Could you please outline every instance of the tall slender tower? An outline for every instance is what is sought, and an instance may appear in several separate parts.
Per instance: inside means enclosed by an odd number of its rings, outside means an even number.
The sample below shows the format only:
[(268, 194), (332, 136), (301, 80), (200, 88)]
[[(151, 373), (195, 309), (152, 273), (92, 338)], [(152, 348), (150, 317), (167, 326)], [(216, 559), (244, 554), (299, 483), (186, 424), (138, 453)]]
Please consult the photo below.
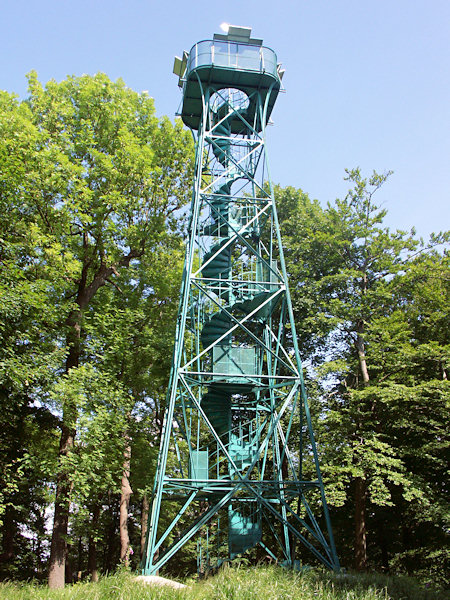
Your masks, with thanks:
[[(303, 378), (274, 197), (268, 170), (265, 138), (266, 128), (280, 88), (283, 73), (274, 52), (252, 37), (250, 28), (229, 26), (228, 35), (215, 34), (212, 40), (200, 41), (180, 58), (176, 58), (174, 69), (183, 93), (181, 119), (193, 132), (196, 143), (196, 164), (192, 195), (189, 242), (187, 246), (170, 381), (142, 573), (155, 574), (189, 539), (198, 536), (198, 568), (216, 567), (260, 544), (266, 555), (294, 567), (296, 545), (303, 544), (314, 557), (332, 569), (339, 569), (319, 465)], [(178, 502), (178, 512), (168, 520), (168, 511), (161, 512), (165, 502)], [(314, 478), (306, 479), (303, 467), (306, 458), (314, 471)]]

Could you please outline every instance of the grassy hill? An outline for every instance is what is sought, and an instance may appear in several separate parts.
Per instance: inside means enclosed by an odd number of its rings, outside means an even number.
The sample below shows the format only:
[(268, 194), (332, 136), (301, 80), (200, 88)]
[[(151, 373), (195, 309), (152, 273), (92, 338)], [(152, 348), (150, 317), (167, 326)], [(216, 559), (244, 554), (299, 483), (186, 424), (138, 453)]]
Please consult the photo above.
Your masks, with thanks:
[(63, 590), (50, 590), (46, 587), (30, 584), (5, 583), (0, 585), (0, 600), (180, 600), (355, 600), (448, 600), (448, 594), (420, 586), (415, 580), (405, 577), (389, 577), (375, 574), (365, 575), (348, 574), (338, 575), (318, 570), (311, 570), (301, 573), (293, 573), (273, 566), (250, 568), (224, 568), (216, 576), (197, 582), (187, 580), (188, 588), (176, 591), (168, 588), (156, 588), (137, 583), (129, 573), (120, 573), (102, 578), (98, 584), (80, 583), (67, 587)]

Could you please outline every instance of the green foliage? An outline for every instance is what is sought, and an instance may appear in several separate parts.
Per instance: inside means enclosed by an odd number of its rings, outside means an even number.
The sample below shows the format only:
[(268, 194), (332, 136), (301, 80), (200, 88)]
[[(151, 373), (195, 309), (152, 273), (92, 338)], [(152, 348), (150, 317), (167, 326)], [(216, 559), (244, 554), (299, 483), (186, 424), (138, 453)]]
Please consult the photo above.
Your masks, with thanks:
[[(162, 408), (159, 404), (170, 360), (170, 334), (179, 283), (181, 247), (179, 211), (189, 197), (193, 153), (191, 137), (178, 121), (174, 126), (167, 118), (157, 119), (151, 97), (129, 90), (122, 81), (113, 82), (105, 75), (74, 77), (42, 86), (33, 72), (29, 76), (29, 97), (25, 103), (6, 93), (0, 93), (0, 210), (6, 217), (0, 221), (0, 395), (2, 403), (0, 442), (9, 451), (0, 457), (0, 510), (4, 516), (3, 544), (10, 574), (14, 561), (24, 561), (18, 529), (25, 526), (29, 532), (39, 520), (38, 547), (44, 542), (43, 516), (54, 491), (56, 475), (67, 478), (74, 503), (71, 520), (72, 532), (90, 531), (90, 512), (114, 504), (111, 499), (120, 489), (125, 438), (132, 428), (138, 439), (140, 422), (158, 421)], [(77, 434), (58, 458), (57, 442), (58, 428)], [(23, 577), (42, 573), (42, 567), (31, 566), (18, 572)], [(146, 435), (153, 439), (158, 429), (146, 427)], [(150, 467), (140, 489), (149, 487)], [(32, 513), (39, 504), (39, 519)]]
[(73, 500), (78, 507), (82, 507), (94, 490), (96, 495), (105, 494), (109, 491), (118, 494), (120, 487), (120, 480), (118, 476), (122, 469), (123, 449), (122, 433), (126, 426), (126, 415), (133, 402), (114, 381), (109, 380), (107, 376), (90, 365), (86, 364), (72, 370), (66, 375), (60, 378), (51, 391), (51, 396), (75, 408), (76, 423), (71, 424), (77, 427), (77, 437), (74, 451), (62, 458), (60, 468), (67, 473), (72, 483), (73, 491)]
[[(413, 232), (391, 231), (382, 224), (386, 212), (375, 205), (374, 195), (391, 173), (363, 178), (358, 168), (346, 173), (352, 186), (346, 197), (323, 209), (299, 190), (276, 189), (283, 238), (302, 355), (314, 369), (309, 373), (317, 378), (318, 391), (313, 407), (316, 417), (316, 429), (329, 502), (332, 506), (338, 546), (344, 564), (351, 564), (351, 530), (348, 526), (348, 516), (355, 512), (355, 502), (365, 506), (366, 521), (358, 528), (367, 531), (369, 561), (413, 573), (416, 568), (409, 556), (439, 554), (440, 578), (444, 573), (442, 547), (445, 543), (446, 517), (448, 510), (444, 453), (449, 451), (445, 431), (450, 396), (447, 375), (449, 334), (448, 323), (449, 280), (448, 275), (448, 256), (433, 249), (449, 241), (448, 233), (433, 235), (425, 245)], [(358, 500), (356, 494), (356, 480), (363, 482)]]

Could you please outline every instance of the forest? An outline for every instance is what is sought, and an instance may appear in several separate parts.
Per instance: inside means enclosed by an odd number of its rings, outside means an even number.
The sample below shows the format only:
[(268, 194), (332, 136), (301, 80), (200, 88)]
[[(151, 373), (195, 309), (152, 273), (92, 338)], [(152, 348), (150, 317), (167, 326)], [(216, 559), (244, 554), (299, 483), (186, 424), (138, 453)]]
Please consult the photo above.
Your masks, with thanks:
[[(82, 579), (94, 581), (122, 565), (137, 570), (143, 549), (163, 419), (181, 281), (194, 162), (194, 140), (180, 122), (156, 117), (153, 99), (103, 75), (72, 77), (43, 86), (32, 71), (26, 100), (0, 91), (0, 572), (0, 579), (49, 581), (53, 588)], [(391, 172), (364, 174), (357, 167), (345, 172), (349, 192), (326, 207), (298, 188), (275, 186), (275, 195), (298, 334), (323, 475), (339, 557), (345, 569), (412, 575), (424, 582), (443, 587), (449, 584), (448, 428), (450, 339), (449, 300), (449, 232), (437, 232), (424, 241), (413, 231), (391, 230), (385, 223), (386, 209), (377, 205), (377, 190), (388, 185)], [(167, 573), (174, 577), (195, 571), (194, 546), (187, 544)]]

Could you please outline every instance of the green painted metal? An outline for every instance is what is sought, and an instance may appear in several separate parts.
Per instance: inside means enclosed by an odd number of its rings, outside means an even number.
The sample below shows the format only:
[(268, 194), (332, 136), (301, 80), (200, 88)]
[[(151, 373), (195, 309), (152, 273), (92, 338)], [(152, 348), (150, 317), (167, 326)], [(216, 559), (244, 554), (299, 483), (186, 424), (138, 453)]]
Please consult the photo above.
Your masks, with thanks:
[[(267, 160), (265, 137), (266, 127), (281, 86), (282, 72), (273, 51), (250, 37), (250, 29), (231, 27), (228, 34), (197, 43), (174, 64), (183, 92), (181, 118), (193, 131), (196, 143), (196, 166), (191, 205), (190, 236), (187, 246), (174, 351), (142, 573), (153, 574), (163, 567), (187, 541), (197, 535), (198, 569), (204, 572), (260, 545), (261, 551), (291, 566), (299, 563), (294, 554), (299, 541), (314, 557), (332, 569), (339, 570), (303, 378), (282, 245)], [(181, 504), (168, 525), (160, 516), (166, 501)], [(303, 461), (312, 463), (316, 474), (310, 481), (303, 478)]]

